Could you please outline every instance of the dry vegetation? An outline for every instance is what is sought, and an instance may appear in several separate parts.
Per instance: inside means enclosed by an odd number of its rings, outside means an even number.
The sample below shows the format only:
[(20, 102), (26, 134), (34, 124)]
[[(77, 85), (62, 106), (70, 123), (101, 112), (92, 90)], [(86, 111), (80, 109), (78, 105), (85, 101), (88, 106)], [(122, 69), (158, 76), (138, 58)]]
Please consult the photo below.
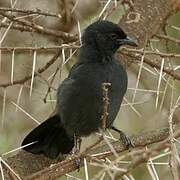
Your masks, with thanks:
[[(0, 114), (1, 120), (0, 143), (0, 179), (27, 179), (31, 180), (38, 179), (54, 179), (58, 177), (69, 179), (102, 179), (147, 180), (151, 179), (156, 180), (162, 179), (167, 180), (171, 179), (178, 180), (180, 176), (180, 94), (180, 17), (180, 0), (122, 0), (118, 1), (114, 0), (99, 1), (95, 0), (56, 0), (52, 1), (36, 0), (23, 1), (19, 0), (0, 0), (0, 7)], [(118, 23), (132, 36), (138, 40), (140, 46), (134, 50), (124, 47), (118, 51), (117, 57), (127, 70), (129, 79), (128, 90), (115, 124), (119, 128), (131, 134), (137, 134), (131, 136), (135, 149), (128, 151), (118, 139), (118, 135), (108, 132), (102, 135), (97, 134), (83, 141), (83, 149), (79, 155), (68, 155), (65, 160), (50, 160), (42, 156), (36, 156), (21, 150), (20, 144), (26, 133), (53, 113), (55, 106), (55, 96), (57, 87), (67, 74), (70, 68), (77, 58), (82, 29), (88, 24), (99, 19), (107, 19)], [(81, 159), (81, 168), (79, 172), (74, 171), (78, 168), (75, 163), (76, 159)]]

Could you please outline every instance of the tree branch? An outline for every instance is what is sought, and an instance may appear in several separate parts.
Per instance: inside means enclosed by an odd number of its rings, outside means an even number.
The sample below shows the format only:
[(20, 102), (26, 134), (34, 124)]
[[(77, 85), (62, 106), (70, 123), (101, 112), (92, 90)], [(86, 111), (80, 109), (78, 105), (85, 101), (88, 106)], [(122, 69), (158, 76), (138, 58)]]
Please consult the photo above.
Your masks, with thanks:
[[(167, 69), (167, 67), (163, 67), (162, 71), (163, 69), (163, 73), (164, 72), (169, 75), (175, 79), (180, 81), (180, 74), (175, 72), (175, 70), (168, 67)], [(130, 59), (131, 57), (131, 60), (134, 64), (135, 61), (141, 61), (141, 56), (136, 54), (130, 53), (129, 53), (126, 51), (122, 52), (124, 55)], [(161, 65), (147, 57), (144, 57), (144, 63), (145, 63), (154, 68), (154, 67), (160, 70), (161, 69)], [(132, 59), (133, 59), (135, 60), (132, 61)]]
[(0, 11), (8, 12), (8, 11), (12, 12), (16, 12), (21, 13), (28, 15), (32, 14), (37, 15), (41, 15), (48, 16), (52, 17), (61, 18), (61, 15), (59, 14), (54, 13), (50, 12), (43, 12), (39, 9), (35, 10), (31, 10), (23, 9), (14, 8), (0, 7)]
[[(50, 180), (65, 175), (65, 174), (75, 170), (78, 169), (77, 164), (76, 166), (75, 160), (80, 158), (81, 160), (81, 166), (83, 166), (83, 158), (87, 157), (86, 158), (88, 162), (92, 160), (91, 156), (87, 155), (89, 154), (94, 156), (93, 157), (95, 158), (102, 159), (109, 156), (113, 155), (113, 153), (110, 149), (108, 145), (103, 145), (93, 149), (92, 149), (87, 152), (88, 154), (85, 154), (78, 156), (70, 156), (66, 158), (67, 159), (61, 162), (58, 162), (58, 160), (51, 160), (43, 156), (39, 155), (34, 155), (30, 153), (26, 152), (22, 150), (16, 155), (12, 157), (6, 159), (6, 161), (14, 170), (21, 178), (31, 180), (37, 179)], [(169, 135), (169, 130), (168, 126), (163, 128), (157, 129), (149, 132), (141, 133), (135, 136), (132, 136), (131, 139), (135, 147), (141, 147), (145, 146), (165, 140)], [(119, 141), (116, 141), (111, 143), (117, 153), (123, 152), (124, 151), (128, 149), (123, 145), (123, 143)], [(177, 125), (176, 129), (180, 130), (180, 125)], [(5, 172), (7, 179), (8, 177), (7, 172)]]
[[(42, 73), (46, 70), (56, 61), (59, 56), (60, 56), (61, 52), (59, 52), (55, 54), (43, 67), (38, 69), (36, 74), (36, 72), (35, 71), (34, 77), (37, 76), (37, 75)], [(1, 83), (0, 86), (1, 87), (7, 88), (6, 87), (18, 84), (24, 84), (24, 83), (32, 78), (32, 75), (27, 75), (29, 76), (26, 76), (22, 79), (13, 81), (13, 83), (9, 82), (5, 83)]]
[[(23, 20), (16, 18), (16, 17), (4, 12), (0, 11), (0, 15), (2, 15), (4, 17), (8, 18), (10, 21), (15, 22), (21, 25), (17, 28), (21, 28), (28, 31), (33, 31), (38, 33), (43, 34), (54, 36), (60, 38), (65, 41), (72, 42), (77, 40), (77, 36), (75, 35), (70, 34), (65, 32), (53, 30), (53, 29), (46, 28), (40, 25), (38, 25), (32, 22), (28, 21), (24, 19)], [(3, 23), (1, 23), (1, 26), (3, 26)], [(25, 28), (23, 27), (24, 25), (25, 27)]]

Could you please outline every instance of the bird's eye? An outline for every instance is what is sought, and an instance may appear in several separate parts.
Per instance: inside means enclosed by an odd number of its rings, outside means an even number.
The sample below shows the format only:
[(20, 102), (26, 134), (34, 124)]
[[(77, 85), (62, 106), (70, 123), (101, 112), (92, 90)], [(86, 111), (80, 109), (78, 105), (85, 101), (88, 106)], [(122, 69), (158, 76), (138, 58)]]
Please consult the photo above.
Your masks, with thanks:
[(117, 38), (117, 34), (112, 33), (111, 35), (110, 35), (112, 39), (116, 39)]

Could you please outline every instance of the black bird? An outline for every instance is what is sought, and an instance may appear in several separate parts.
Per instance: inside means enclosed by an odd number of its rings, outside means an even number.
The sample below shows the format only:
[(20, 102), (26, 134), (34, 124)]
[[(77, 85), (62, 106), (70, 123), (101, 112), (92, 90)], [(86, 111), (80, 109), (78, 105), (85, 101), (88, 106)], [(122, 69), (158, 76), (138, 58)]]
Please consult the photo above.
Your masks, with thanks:
[(102, 126), (102, 122), (101, 117), (103, 113), (104, 106), (102, 84), (105, 83), (110, 83), (108, 90), (109, 105), (108, 108), (108, 115), (106, 121), (106, 128), (113, 129), (119, 132), (127, 145), (131, 145), (129, 138), (121, 131), (113, 127), (113, 123), (119, 110), (124, 95), (127, 89), (127, 74), (120, 63), (118, 63), (114, 56), (117, 49), (122, 45), (128, 45), (137, 46), (136, 42), (127, 36), (126, 34), (118, 25), (108, 21), (97, 21), (86, 28), (83, 34), (79, 57), (77, 63), (72, 68), (68, 76), (58, 88), (57, 97), (57, 113), (38, 126), (27, 135), (22, 144), (22, 146), (33, 142), (35, 143), (23, 148), (27, 151), (36, 154), (43, 154), (50, 158), (56, 158), (60, 153), (65, 154), (70, 152), (74, 146), (74, 137), (78, 137), (87, 136), (99, 130)]

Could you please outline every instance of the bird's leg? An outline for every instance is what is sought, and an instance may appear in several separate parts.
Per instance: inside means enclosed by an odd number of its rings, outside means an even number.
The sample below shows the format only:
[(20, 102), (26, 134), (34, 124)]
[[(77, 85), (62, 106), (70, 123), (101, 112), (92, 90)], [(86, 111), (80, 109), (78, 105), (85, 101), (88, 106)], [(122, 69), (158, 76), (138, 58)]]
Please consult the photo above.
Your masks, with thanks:
[(82, 142), (81, 138), (75, 135), (74, 136), (74, 145), (73, 152), (74, 154), (78, 154), (80, 152), (81, 142)]
[(77, 143), (79, 151), (80, 151), (82, 140), (79, 136), (77, 139)]
[[(73, 154), (77, 156), (80, 155), (80, 150), (82, 139), (74, 134), (74, 141), (75, 145), (73, 149)], [(75, 164), (76, 164), (78, 168), (78, 172), (80, 169), (80, 165), (81, 161), (79, 157), (78, 159), (75, 160)]]
[(74, 146), (77, 150), (77, 139), (78, 139), (76, 135), (74, 133)]
[(117, 132), (118, 134), (119, 132), (120, 138), (125, 146), (129, 149), (130, 148), (134, 148), (135, 147), (130, 138), (122, 131), (118, 129), (113, 126), (112, 125), (111, 129)]
[(82, 139), (79, 137), (75, 135), (74, 136), (74, 140), (75, 144), (74, 142), (75, 146), (75, 149), (80, 152), (81, 145)]

